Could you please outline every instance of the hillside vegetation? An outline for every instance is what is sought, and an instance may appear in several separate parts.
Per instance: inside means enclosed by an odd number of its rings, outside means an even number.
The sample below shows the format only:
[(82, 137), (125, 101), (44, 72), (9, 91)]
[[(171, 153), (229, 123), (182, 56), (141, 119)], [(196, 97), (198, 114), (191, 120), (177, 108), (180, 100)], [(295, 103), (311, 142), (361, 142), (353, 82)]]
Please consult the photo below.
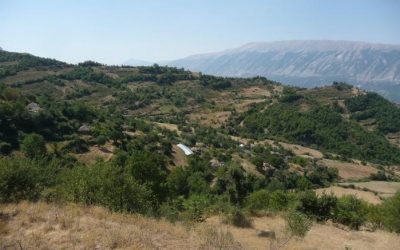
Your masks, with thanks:
[[(329, 87), (310, 89), (291, 88), (262, 77), (248, 78), (221, 78), (158, 65), (144, 67), (108, 66), (89, 61), (74, 65), (24, 54), (0, 51), (0, 202), (10, 204), (25, 200), (59, 205), (69, 203), (85, 206), (102, 206), (114, 212), (130, 213), (188, 223), (203, 222), (215, 215), (220, 216), (223, 222), (237, 227), (252, 228), (251, 215), (280, 214), (287, 219), (289, 237), (305, 237), (312, 221), (332, 221), (353, 229), (384, 230), (400, 232), (399, 219), (400, 193), (393, 193), (372, 205), (354, 195), (339, 197), (332, 194), (316, 194), (315, 189), (328, 187), (342, 181), (343, 168), (334, 167), (342, 162), (366, 168), (371, 174), (356, 180), (399, 181), (400, 147), (396, 137), (400, 130), (400, 111), (396, 105), (375, 94), (365, 92), (344, 83), (334, 83)], [(177, 146), (180, 142), (193, 150), (193, 155), (185, 155)]]

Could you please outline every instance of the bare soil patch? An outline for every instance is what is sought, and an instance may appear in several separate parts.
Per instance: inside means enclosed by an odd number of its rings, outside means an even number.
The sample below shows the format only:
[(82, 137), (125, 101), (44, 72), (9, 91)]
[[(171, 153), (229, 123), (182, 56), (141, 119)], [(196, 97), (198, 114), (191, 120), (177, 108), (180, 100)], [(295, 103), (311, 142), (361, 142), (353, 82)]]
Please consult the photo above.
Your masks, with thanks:
[(155, 122), (156, 125), (162, 128), (175, 132), (179, 135), (182, 132), (177, 128), (179, 127), (175, 124), (167, 123), (161, 123)]
[(73, 154), (78, 160), (79, 161), (87, 165), (90, 165), (94, 163), (99, 159), (101, 159), (105, 161), (110, 161), (114, 154), (115, 146), (110, 142), (109, 142), (104, 145), (98, 145), (92, 146), (90, 147), (88, 152), (81, 154)]
[(217, 112), (209, 112), (193, 113), (189, 115), (189, 120), (194, 120), (199, 122), (203, 125), (212, 127), (213, 128), (218, 128), (228, 120), (232, 112), (228, 111), (219, 111)]
[(242, 89), (242, 92), (240, 92), (244, 95), (242, 96), (254, 98), (255, 97), (270, 97), (272, 96), (270, 91), (266, 89), (255, 86), (251, 87)]
[(278, 143), (284, 148), (288, 150), (291, 150), (294, 154), (299, 155), (306, 155), (319, 159), (323, 158), (323, 154), (320, 151), (306, 147), (300, 145), (292, 144), (281, 142)]
[(357, 188), (362, 189), (369, 190), (373, 192), (376, 192), (379, 197), (385, 198), (393, 196), (395, 193), (400, 191), (400, 182), (396, 182), (378, 181), (370, 181), (368, 182), (352, 182), (342, 183), (339, 185), (344, 185), (348, 186), (349, 185), (353, 185)]
[(367, 165), (363, 165), (358, 163), (354, 163), (342, 162), (334, 160), (327, 159), (323, 159), (318, 162), (318, 163), (325, 166), (338, 169), (339, 175), (342, 179), (346, 180), (353, 179), (359, 179), (368, 177), (372, 174), (373, 174), (377, 173), (377, 169), (371, 166)]

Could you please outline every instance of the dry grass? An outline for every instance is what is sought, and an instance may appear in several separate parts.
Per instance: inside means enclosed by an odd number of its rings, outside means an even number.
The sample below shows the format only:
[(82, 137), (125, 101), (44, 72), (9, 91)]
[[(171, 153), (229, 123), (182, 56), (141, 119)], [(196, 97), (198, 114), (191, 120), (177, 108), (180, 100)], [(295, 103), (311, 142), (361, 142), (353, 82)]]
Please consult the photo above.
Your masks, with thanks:
[(195, 227), (189, 228), (179, 224), (174, 225), (166, 221), (147, 218), (140, 216), (114, 213), (100, 207), (82, 207), (74, 205), (60, 206), (43, 203), (22, 203), (16, 204), (1, 205), (1, 228), (6, 228), (0, 236), (0, 250), (7, 246), (12, 249), (18, 249), (20, 244), (23, 249), (240, 249), (240, 244), (235, 242), (229, 231), (221, 231), (217, 229), (211, 229), (206, 225), (199, 225)]
[(238, 155), (237, 154), (233, 154), (232, 157), (234, 160), (240, 162), (240, 163), (244, 170), (248, 171), (247, 172), (255, 174), (257, 176), (263, 176), (257, 169), (255, 165), (246, 159), (242, 158)]
[(341, 178), (345, 180), (355, 179), (359, 179), (368, 177), (372, 174), (373, 174), (377, 173), (377, 169), (371, 166), (367, 165), (363, 165), (359, 163), (354, 163), (342, 162), (334, 160), (327, 159), (323, 159), (318, 162), (322, 165), (329, 167), (338, 169), (338, 173)]
[[(395, 234), (381, 231), (370, 232), (364, 231), (352, 231), (342, 227), (340, 228), (330, 223), (324, 224), (314, 224), (311, 229), (307, 234), (304, 239), (296, 238), (292, 238), (286, 243), (287, 237), (285, 229), (285, 220), (279, 216), (265, 216), (253, 218), (253, 228), (237, 228), (230, 225), (223, 224), (218, 217), (211, 217), (207, 219), (206, 223), (216, 228), (229, 231), (235, 240), (241, 243), (244, 249), (288, 249), (292, 250), (297, 249), (336, 249), (340, 250), (347, 249), (366, 249), (387, 250), (396, 249), (392, 247), (400, 245), (400, 236)], [(257, 234), (260, 230), (276, 232), (276, 240), (266, 238), (258, 237)]]
[(299, 155), (304, 155), (319, 159), (323, 158), (323, 154), (320, 151), (302, 146), (300, 145), (292, 144), (281, 142), (278, 143), (284, 148), (288, 150), (291, 150), (294, 154)]
[(304, 239), (297, 239), (289, 241), (288, 244), (282, 249), (320, 249), (341, 250), (345, 249), (360, 250), (368, 249), (381, 250), (394, 250), (400, 243), (400, 238), (398, 235), (380, 231), (371, 232), (363, 231), (354, 231), (346, 230), (327, 224), (325, 225), (317, 224), (313, 226)]
[(266, 89), (255, 86), (252, 87), (244, 88), (241, 90), (242, 95), (249, 98), (266, 97), (271, 97), (272, 95), (270, 91)]
[[(252, 228), (238, 228), (231, 225), (224, 224), (219, 217), (209, 217), (206, 222), (190, 225), (172, 224), (164, 220), (158, 220), (137, 215), (122, 214), (114, 213), (99, 207), (83, 207), (75, 205), (68, 205), (60, 206), (53, 204), (24, 202), (19, 204), (0, 205), (0, 249), (26, 249), (277, 249), (286, 238), (285, 231), (285, 221), (279, 216), (268, 217), (267, 216), (252, 218)], [(303, 240), (294, 238), (279, 249), (345, 249), (346, 246), (352, 249), (392, 249), (400, 244), (400, 236), (386, 232), (379, 231), (373, 232), (347, 230), (330, 224), (314, 224), (310, 231)], [(275, 231), (277, 239), (258, 237), (257, 234), (260, 230)]]
[(357, 189), (361, 189), (374, 192), (380, 197), (385, 198), (393, 196), (395, 193), (400, 191), (400, 183), (398, 182), (375, 181), (371, 181), (367, 182), (355, 182), (351, 183), (352, 182), (343, 183), (339, 184), (347, 186), (350, 185), (354, 185)]
[(320, 195), (324, 192), (328, 194), (331, 193), (337, 197), (341, 197), (345, 195), (354, 195), (360, 199), (373, 204), (380, 204), (382, 200), (381, 201), (380, 197), (372, 192), (348, 188), (346, 188), (338, 186), (333, 186), (331, 187), (325, 188), (321, 188), (316, 190), (316, 193)]
[(179, 135), (181, 134), (181, 131), (179, 130), (177, 125), (175, 124), (165, 123), (161, 123), (155, 122), (155, 126), (156, 125), (162, 128), (175, 132)]
[(252, 104), (264, 102), (266, 100), (264, 99), (246, 99), (244, 100), (240, 100), (234, 103), (235, 110), (238, 112), (245, 112), (249, 109)]
[(217, 128), (224, 124), (229, 118), (232, 112), (228, 111), (219, 111), (217, 112), (209, 112), (193, 113), (189, 115), (189, 119), (192, 120), (200, 122), (203, 125), (208, 126), (213, 128)]
[(73, 156), (77, 158), (79, 162), (81, 162), (88, 165), (95, 163), (98, 159), (101, 159), (105, 161), (108, 161), (113, 157), (114, 153), (115, 147), (111, 142), (107, 142), (105, 145), (99, 146), (95, 145), (90, 147), (88, 152), (80, 154), (73, 154)]

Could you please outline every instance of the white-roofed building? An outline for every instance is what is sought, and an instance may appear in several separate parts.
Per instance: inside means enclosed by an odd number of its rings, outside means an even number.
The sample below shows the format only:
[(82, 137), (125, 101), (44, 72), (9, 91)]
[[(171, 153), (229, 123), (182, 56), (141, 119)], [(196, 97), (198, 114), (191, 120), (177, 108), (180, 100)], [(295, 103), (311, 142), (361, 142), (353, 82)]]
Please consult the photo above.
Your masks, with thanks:
[(194, 154), (192, 150), (190, 148), (183, 144), (180, 143), (176, 145), (186, 154), (184, 155), (190, 155)]

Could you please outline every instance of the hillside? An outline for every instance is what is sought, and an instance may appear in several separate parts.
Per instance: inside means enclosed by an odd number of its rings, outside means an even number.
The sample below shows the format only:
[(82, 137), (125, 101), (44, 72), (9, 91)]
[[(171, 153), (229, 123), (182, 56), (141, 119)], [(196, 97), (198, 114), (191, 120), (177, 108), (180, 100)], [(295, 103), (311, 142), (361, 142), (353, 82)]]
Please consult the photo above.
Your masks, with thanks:
[[(388, 232), (400, 232), (398, 219), (400, 164), (400, 108), (380, 95), (366, 92), (345, 83), (337, 82), (329, 86), (310, 89), (290, 87), (263, 77), (245, 78), (217, 77), (159, 65), (135, 67), (109, 66), (90, 61), (74, 65), (26, 54), (0, 51), (0, 202), (2, 206), (0, 218), (7, 229), (1, 236), (10, 241), (30, 242), (30, 228), (20, 241), (16, 235), (17, 221), (3, 222), (13, 216), (11, 211), (20, 201), (30, 201), (27, 207), (44, 206), (42, 218), (33, 218), (30, 225), (40, 231), (36, 239), (56, 239), (63, 222), (55, 221), (44, 222), (46, 206), (59, 206), (61, 212), (69, 209), (65, 204), (81, 207), (75, 211), (92, 228), (102, 230), (99, 219), (85, 210), (97, 205), (114, 212), (116, 221), (104, 222), (111, 228), (117, 228), (116, 237), (124, 242), (122, 248), (138, 244), (137, 249), (158, 236), (168, 244), (188, 244), (181, 241), (194, 233), (163, 221), (149, 231), (148, 235), (136, 233), (141, 228), (120, 223), (125, 216), (134, 222), (136, 215), (154, 219), (137, 219), (144, 225), (157, 223), (154, 218), (198, 226), (216, 222), (219, 228), (228, 227), (234, 237), (223, 235), (212, 244), (249, 244), (239, 236), (243, 233), (253, 236), (260, 230), (275, 230), (282, 241), (283, 224), (288, 224), (286, 234), (290, 247), (303, 244), (298, 239), (304, 238), (310, 246), (319, 241), (318, 230), (332, 231), (347, 239), (340, 227), (360, 238), (370, 230), (371, 241), (385, 234), (393, 245), (399, 237)], [(135, 241), (120, 234), (124, 229), (142, 236), (143, 240)], [(275, 221), (281, 226), (271, 229), (259, 225)], [(194, 248), (211, 248), (202, 241), (196, 241)], [(77, 247), (81, 236), (69, 231), (65, 237), (77, 237)], [(108, 238), (97, 243), (108, 245)], [(334, 247), (334, 238), (326, 247)], [(319, 190), (328, 189), (333, 193), (324, 193)], [(74, 218), (71, 223), (80, 228)], [(182, 151), (182, 144), (190, 150)], [(148, 245), (148, 249), (161, 246)]]
[(282, 42), (259, 43), (250, 43), (241, 47), (220, 52), (196, 55), (166, 63), (171, 66), (183, 67), (193, 71), (199, 71), (209, 74), (234, 77), (245, 77), (264, 76), (274, 80), (302, 87), (312, 87), (330, 84), (334, 81), (345, 81), (379, 93), (395, 101), (400, 101), (400, 49), (399, 45), (371, 44), (359, 42), (337, 41), (280, 41)]

